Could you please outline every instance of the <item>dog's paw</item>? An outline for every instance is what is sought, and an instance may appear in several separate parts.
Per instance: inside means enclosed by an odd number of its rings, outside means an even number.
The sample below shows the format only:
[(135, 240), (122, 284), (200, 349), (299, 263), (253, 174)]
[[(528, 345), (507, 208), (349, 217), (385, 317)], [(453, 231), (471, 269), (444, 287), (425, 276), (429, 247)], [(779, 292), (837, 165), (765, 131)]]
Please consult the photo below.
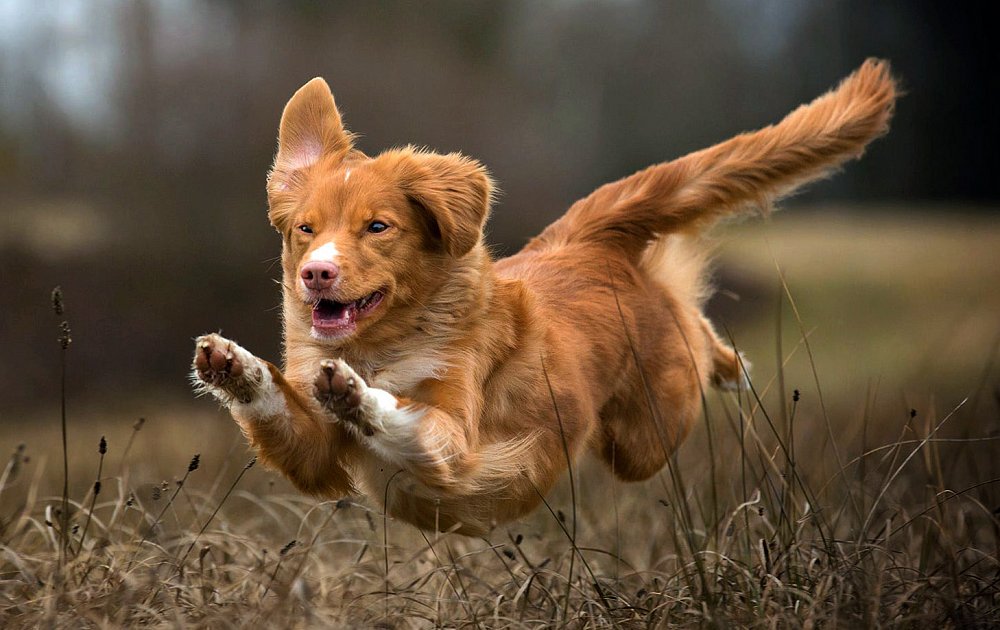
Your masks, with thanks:
[(208, 334), (196, 339), (192, 378), (196, 386), (215, 395), (225, 402), (237, 401), (243, 403), (251, 402), (260, 383), (262, 374), (258, 359), (235, 343), (217, 334)]
[(318, 374), (314, 381), (313, 395), (324, 409), (344, 422), (346, 426), (359, 432), (366, 437), (375, 435), (376, 429), (364, 411), (362, 404), (367, 385), (361, 377), (343, 360), (321, 360)]
[(194, 368), (199, 379), (208, 385), (221, 386), (232, 379), (241, 377), (244, 371), (243, 364), (233, 351), (233, 343), (216, 334), (211, 334), (200, 337), (196, 340), (196, 347), (194, 359)]
[(742, 352), (738, 352), (739, 357), (731, 370), (724, 376), (717, 372), (713, 378), (714, 385), (722, 391), (743, 392), (749, 391), (751, 387), (749, 376), (751, 365)]

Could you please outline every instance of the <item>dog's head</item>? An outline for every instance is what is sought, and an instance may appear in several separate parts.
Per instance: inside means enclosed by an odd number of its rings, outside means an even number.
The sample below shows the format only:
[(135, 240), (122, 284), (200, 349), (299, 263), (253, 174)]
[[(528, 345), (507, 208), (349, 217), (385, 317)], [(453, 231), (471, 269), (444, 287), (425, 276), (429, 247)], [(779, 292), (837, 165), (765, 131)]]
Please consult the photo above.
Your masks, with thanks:
[(353, 136), (345, 130), (327, 82), (317, 77), (298, 90), (286, 106), (280, 123), (278, 152), (267, 183), (270, 222), (283, 237), (284, 286), (288, 316), (310, 324), (312, 337), (333, 343), (358, 337), (387, 317), (394, 309), (419, 306), (454, 264), (482, 249), (481, 238), (491, 201), (491, 181), (482, 164), (458, 154), (439, 154), (408, 148), (391, 150), (372, 158), (353, 148)]

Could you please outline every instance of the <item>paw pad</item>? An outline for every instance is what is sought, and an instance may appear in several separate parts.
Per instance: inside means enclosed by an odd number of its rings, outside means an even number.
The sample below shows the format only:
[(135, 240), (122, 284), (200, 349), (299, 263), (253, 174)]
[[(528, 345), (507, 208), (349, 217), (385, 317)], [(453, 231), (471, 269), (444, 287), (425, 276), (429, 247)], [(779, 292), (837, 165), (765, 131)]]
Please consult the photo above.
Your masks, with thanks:
[(360, 417), (360, 409), (362, 401), (362, 393), (365, 386), (361, 378), (342, 360), (322, 360), (320, 364), (320, 369), (314, 381), (314, 396), (321, 405), (340, 419), (353, 425), (366, 436), (374, 436), (374, 428)]
[(194, 366), (198, 377), (206, 383), (214, 385), (221, 385), (230, 378), (237, 378), (243, 375), (244, 369), (242, 362), (238, 360), (229, 343), (219, 343), (216, 339), (202, 338), (197, 343), (194, 361)]

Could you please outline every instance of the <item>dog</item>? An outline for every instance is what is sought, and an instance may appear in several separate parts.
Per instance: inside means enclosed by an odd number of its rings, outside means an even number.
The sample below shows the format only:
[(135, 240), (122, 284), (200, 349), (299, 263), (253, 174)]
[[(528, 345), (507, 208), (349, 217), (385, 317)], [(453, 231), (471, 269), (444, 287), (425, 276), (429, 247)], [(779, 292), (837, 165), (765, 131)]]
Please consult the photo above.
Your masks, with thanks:
[(281, 116), (277, 153), (267, 183), (270, 222), (282, 237), (284, 370), (215, 333), (196, 338), (192, 378), (198, 387), (226, 405), (263, 462), (283, 473), (300, 491), (326, 499), (364, 492), (390, 514), (420, 527), (476, 535), (533, 510), (574, 459), (589, 450), (623, 481), (645, 480), (661, 469), (699, 416), (706, 387), (746, 388), (746, 362), (718, 335), (701, 311), (709, 290), (705, 269), (708, 257), (698, 235), (721, 218), (757, 209), (768, 212), (774, 201), (861, 154), (869, 142), (887, 132), (898, 89), (886, 62), (871, 58), (837, 87), (773, 125), (600, 186), (511, 257), (493, 261), (483, 241), (483, 229), (494, 199), (494, 185), (484, 165), (459, 153), (440, 154), (410, 146), (369, 156), (356, 149), (325, 80), (314, 78), (293, 95)]

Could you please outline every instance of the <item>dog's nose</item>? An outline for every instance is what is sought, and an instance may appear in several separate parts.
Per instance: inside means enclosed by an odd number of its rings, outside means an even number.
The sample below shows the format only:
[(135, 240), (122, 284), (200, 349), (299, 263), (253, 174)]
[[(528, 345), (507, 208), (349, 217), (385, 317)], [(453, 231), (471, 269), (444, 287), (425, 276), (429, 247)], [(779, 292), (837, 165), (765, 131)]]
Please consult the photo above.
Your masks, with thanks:
[(314, 261), (306, 264), (302, 269), (300, 274), (307, 288), (313, 290), (323, 290), (331, 287), (339, 274), (340, 268), (332, 262)]

